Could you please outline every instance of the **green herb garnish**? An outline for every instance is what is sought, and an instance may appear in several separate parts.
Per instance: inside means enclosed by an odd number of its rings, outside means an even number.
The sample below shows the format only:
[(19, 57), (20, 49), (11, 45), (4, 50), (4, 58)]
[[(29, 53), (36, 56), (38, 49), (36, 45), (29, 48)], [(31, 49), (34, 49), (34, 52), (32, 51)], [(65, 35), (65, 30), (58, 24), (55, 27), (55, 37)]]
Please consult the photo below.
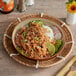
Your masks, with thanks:
[(37, 37), (33, 38), (37, 41), (39, 41), (39, 38)]
[(25, 38), (28, 32), (26, 31), (27, 32), (23, 32), (23, 34), (24, 38)]
[(67, 4), (72, 3), (74, 1), (76, 1), (76, 0), (67, 0), (69, 1), (65, 3)]
[(35, 20), (30, 22), (29, 21), (28, 26), (30, 26), (32, 22), (38, 24), (40, 24), (41, 28), (43, 26), (43, 22), (40, 20)]
[(70, 4), (73, 0), (69, 0)]
[(26, 39), (22, 41), (25, 42), (23, 43), (27, 42), (27, 39)]
[(17, 50), (22, 54), (24, 54), (19, 47), (16, 47)]

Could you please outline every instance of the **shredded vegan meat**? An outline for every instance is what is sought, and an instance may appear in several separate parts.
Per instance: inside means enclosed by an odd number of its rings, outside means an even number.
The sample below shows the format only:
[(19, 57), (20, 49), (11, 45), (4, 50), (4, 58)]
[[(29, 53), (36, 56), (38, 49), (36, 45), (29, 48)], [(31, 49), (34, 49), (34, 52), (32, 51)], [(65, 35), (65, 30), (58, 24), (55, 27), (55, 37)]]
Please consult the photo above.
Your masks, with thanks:
[(50, 42), (50, 38), (49, 37), (45, 35), (45, 32), (48, 30), (44, 29), (42, 29), (44, 28), (39, 25), (41, 24), (37, 24), (32, 22), (30, 26), (28, 27), (24, 27), (19, 30), (16, 32), (15, 41), (17, 46), (23, 49), (21, 50), (24, 50), (27, 57), (28, 55), (29, 58), (33, 58), (38, 59), (36, 58), (40, 59), (45, 57), (49, 57), (50, 55), (50, 54), (46, 46), (46, 42)]

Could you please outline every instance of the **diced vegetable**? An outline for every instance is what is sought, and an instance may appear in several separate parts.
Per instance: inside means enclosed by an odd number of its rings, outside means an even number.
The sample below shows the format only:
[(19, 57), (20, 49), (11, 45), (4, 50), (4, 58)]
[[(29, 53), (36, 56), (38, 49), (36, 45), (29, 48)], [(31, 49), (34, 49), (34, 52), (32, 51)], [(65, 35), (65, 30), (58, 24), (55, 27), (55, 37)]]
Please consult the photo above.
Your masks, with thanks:
[(26, 34), (29, 32), (23, 32), (24, 39), (26, 36)]
[(22, 50), (18, 47), (15, 48), (22, 54), (25, 55)]
[(60, 47), (61, 47), (62, 43), (62, 40), (59, 39), (59, 41), (58, 39), (55, 45), (55, 52), (58, 52)]
[(47, 44), (46, 42), (46, 45), (48, 49), (48, 50), (52, 56), (53, 55), (55, 54), (55, 46), (52, 44), (48, 42)]
[(22, 41), (25, 42), (23, 43), (27, 42), (27, 39), (26, 39)]

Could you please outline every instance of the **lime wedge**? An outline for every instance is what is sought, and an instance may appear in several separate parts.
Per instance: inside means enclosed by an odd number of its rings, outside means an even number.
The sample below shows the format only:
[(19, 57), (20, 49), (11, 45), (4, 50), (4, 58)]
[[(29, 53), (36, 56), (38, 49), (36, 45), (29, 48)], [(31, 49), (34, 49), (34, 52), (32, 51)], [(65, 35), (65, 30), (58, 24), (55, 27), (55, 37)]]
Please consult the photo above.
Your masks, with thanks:
[(55, 46), (52, 44), (48, 42), (47, 41), (46, 45), (48, 49), (48, 50), (52, 56), (53, 55), (55, 54)]

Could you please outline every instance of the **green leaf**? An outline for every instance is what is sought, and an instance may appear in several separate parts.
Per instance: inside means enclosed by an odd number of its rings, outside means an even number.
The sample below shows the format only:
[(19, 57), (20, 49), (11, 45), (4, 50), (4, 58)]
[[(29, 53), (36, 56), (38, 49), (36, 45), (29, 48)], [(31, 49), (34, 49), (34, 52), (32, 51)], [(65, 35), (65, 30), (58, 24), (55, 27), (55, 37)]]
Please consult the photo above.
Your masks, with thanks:
[(21, 50), (19, 47), (16, 47), (16, 48), (21, 54), (29, 57), (30, 55), (25, 53), (22, 51)]
[(36, 21), (32, 21), (38, 24), (40, 24), (40, 26), (43, 26), (43, 22), (40, 20), (34, 20)]
[(58, 52), (60, 47), (61, 47), (62, 43), (63, 43), (62, 40), (59, 39), (59, 41), (58, 39), (55, 45), (55, 52)]
[(69, 2), (66, 2), (66, 4), (69, 4)]
[(74, 0), (69, 0), (69, 2), (72, 2)]
[(4, 4), (7, 4), (7, 2), (4, 2)]
[[(74, 0), (68, 0), (68, 2), (66, 2), (66, 4), (72, 3)], [(76, 1), (76, 0), (75, 0)]]
[(23, 32), (23, 34), (24, 38), (25, 38), (28, 32)]

